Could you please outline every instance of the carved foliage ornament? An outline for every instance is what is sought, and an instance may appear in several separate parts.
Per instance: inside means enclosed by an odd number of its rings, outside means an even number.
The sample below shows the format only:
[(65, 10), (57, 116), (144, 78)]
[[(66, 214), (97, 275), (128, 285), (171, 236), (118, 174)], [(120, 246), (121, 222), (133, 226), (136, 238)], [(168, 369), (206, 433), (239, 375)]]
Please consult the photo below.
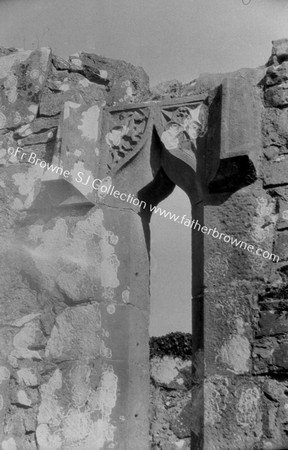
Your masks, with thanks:
[(142, 106), (120, 110), (110, 110), (108, 117), (108, 131), (105, 136), (105, 140), (109, 150), (109, 154), (107, 162), (108, 169), (113, 172), (117, 171), (143, 148), (150, 134), (148, 131), (153, 129), (147, 124), (154, 121), (161, 140), (167, 150), (172, 152), (176, 151), (177, 156), (184, 160), (195, 169), (196, 163), (195, 151), (197, 138), (202, 136), (206, 133), (207, 127), (207, 106), (202, 103), (193, 103), (165, 105), (151, 104), (146, 106)]
[(110, 112), (110, 131), (106, 134), (105, 139), (109, 149), (108, 168), (113, 171), (113, 169), (118, 169), (129, 159), (141, 150), (145, 143), (145, 133), (147, 126), (150, 111), (149, 108), (140, 108), (138, 109), (132, 109), (121, 111)]
[(196, 147), (196, 139), (204, 135), (207, 129), (206, 106), (197, 104), (199, 105), (188, 105), (177, 107), (172, 107), (166, 108), (161, 110), (162, 120), (162, 125), (164, 122), (164, 131), (161, 136), (161, 139), (163, 143), (168, 150), (179, 148), (184, 151), (193, 151)]

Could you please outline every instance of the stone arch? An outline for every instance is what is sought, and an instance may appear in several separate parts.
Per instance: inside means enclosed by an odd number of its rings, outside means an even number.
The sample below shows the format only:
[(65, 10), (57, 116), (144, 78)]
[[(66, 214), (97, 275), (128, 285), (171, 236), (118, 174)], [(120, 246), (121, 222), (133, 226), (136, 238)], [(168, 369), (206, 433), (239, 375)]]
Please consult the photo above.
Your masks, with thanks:
[[(40, 166), (41, 156), (32, 151), (21, 164), (6, 151), (5, 158), (6, 207), (12, 213), (4, 221), (5, 234), (2, 240), (5, 255), (3, 259), (9, 294), (13, 299), (15, 283), (19, 288), (17, 293), (22, 301), (25, 291), (24, 313), (16, 302), (4, 311), (3, 341), (7, 343), (1, 364), (1, 424), (11, 403), (7, 395), (9, 374), (21, 387), (20, 393), (11, 387), (16, 417), (19, 400), (26, 411), (31, 405), (22, 391), (38, 385), (40, 393), (35, 414), (36, 436), (40, 449), (76, 446), (89, 449), (97, 442), (98, 449), (135, 450), (135, 441), (141, 450), (148, 450), (149, 366), (148, 362), (149, 278), (149, 261), (139, 206), (129, 200), (137, 198), (157, 201), (169, 193), (176, 183), (189, 195), (193, 207), (192, 216), (202, 226), (218, 227), (227, 234), (237, 233), (243, 238), (242, 221), (255, 228), (255, 237), (264, 238), (260, 220), (271, 214), (264, 235), (271, 240), (275, 215), (259, 182), (250, 187), (258, 174), (258, 155), (261, 148), (260, 113), (262, 106), (256, 85), (265, 72), (261, 69), (247, 75), (239, 74), (201, 79), (194, 88), (186, 86), (186, 96), (156, 100), (133, 93), (134, 86), (141, 84), (141, 74), (136, 72), (134, 84), (127, 80), (125, 69), (120, 80), (116, 80), (106, 97), (86, 80), (82, 80), (87, 104), (80, 95), (72, 95), (63, 108), (52, 162), (54, 169)], [(260, 401), (260, 382), (252, 378), (249, 341), (252, 331), (250, 290), (256, 293), (250, 276), (257, 272), (251, 255), (226, 246), (220, 241), (210, 239), (196, 229), (192, 252), (197, 257), (193, 278), (194, 354), (192, 430), (195, 450), (216, 446), (230, 448), (235, 435), (251, 449), (255, 442), (252, 431), (248, 437), (249, 421), (259, 429), (259, 413), (253, 411)], [(28, 147), (33, 141), (39, 130), (44, 130), (41, 138), (48, 139), (47, 129), (58, 127), (58, 119), (47, 119), (56, 102), (41, 99), (40, 110), (44, 117), (36, 117), (40, 97), (32, 95), (33, 99), (10, 105), (1, 121), (2, 147), (17, 146), (18, 132)], [(33, 80), (31, 90), (43, 91), (50, 68), (50, 50), (21, 53), (20, 58), (33, 68), (38, 65), (45, 75)], [(199, 107), (208, 111), (208, 132), (196, 140), (188, 114)], [(69, 70), (80, 70), (79, 78), (87, 65), (101, 79), (101, 63), (84, 55)], [(19, 71), (19, 77), (31, 76), (18, 69), (19, 57), (13, 51), (3, 55), (5, 71)], [(5, 447), (16, 435), (21, 447), (25, 439), (0, 427), (0, 437)], [(275, 86), (267, 89), (266, 100), (273, 103), (285, 98), (274, 94)], [(227, 193), (220, 190), (227, 178), (232, 182)], [(248, 173), (244, 184), (239, 185), (238, 173)], [(55, 68), (67, 68), (61, 60), (54, 58)], [(10, 222), (16, 226), (11, 246)], [(276, 358), (280, 359), (286, 348), (283, 342)], [(23, 109), (20, 116), (13, 110), (16, 106)], [(230, 433), (228, 438), (219, 432), (221, 428)], [(16, 203), (9, 192), (18, 194)], [(91, 103), (91, 88), (95, 94)]]

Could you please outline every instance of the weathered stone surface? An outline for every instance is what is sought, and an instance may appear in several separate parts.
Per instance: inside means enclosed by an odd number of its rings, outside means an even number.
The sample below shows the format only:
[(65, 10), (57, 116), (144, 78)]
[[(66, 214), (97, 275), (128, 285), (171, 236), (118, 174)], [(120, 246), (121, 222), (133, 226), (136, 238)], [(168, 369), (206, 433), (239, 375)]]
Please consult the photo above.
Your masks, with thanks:
[(280, 256), (280, 261), (286, 261), (288, 258), (288, 232), (287, 230), (283, 230), (277, 234), (276, 241), (274, 249), (275, 253)]
[(287, 429), (287, 382), (279, 381), (272, 379), (266, 379), (262, 388), (265, 394), (265, 407), (263, 417), (263, 430), (267, 438), (264, 442), (263, 448), (267, 449), (272, 448), (272, 449), (285, 448), (288, 446)]
[(18, 51), (18, 49), (16, 48), (8, 48), (0, 47), (0, 56), (5, 56), (9, 55)]
[(234, 156), (246, 155), (249, 154), (255, 164), (258, 159), (261, 146), (261, 121), (260, 110), (262, 106), (260, 100), (257, 90), (248, 82), (244, 78), (228, 78), (222, 81), (222, 109), (221, 132), (221, 158), (230, 158)]
[[(101, 314), (98, 305), (80, 306), (72, 308), (66, 308), (64, 312), (57, 317), (56, 322), (49, 339), (45, 351), (48, 358), (60, 360), (61, 359), (65, 360), (70, 359), (84, 358), (84, 360), (88, 357), (95, 358), (103, 352), (103, 356), (105, 356), (105, 345), (101, 350), (101, 345), (102, 341), (100, 336), (101, 326)], [(85, 340), (82, 339), (84, 329), (85, 331)], [(85, 327), (83, 328), (84, 323)]]
[[(163, 388), (155, 387), (153, 382), (151, 386), (151, 393), (150, 420), (151, 426), (150, 430), (151, 438), (151, 449), (163, 448), (168, 449), (175, 450), (179, 448), (187, 450), (191, 448), (191, 429), (191, 414), (188, 412), (189, 408), (184, 409), (189, 403), (192, 395), (186, 391), (174, 389), (172, 390)], [(181, 414), (183, 410), (188, 414)], [(177, 436), (184, 436), (184, 435), (188, 436), (183, 438)]]
[(279, 204), (279, 218), (277, 224), (277, 230), (281, 231), (288, 228), (288, 213), (287, 202), (281, 201), (280, 199)]
[(186, 450), (191, 448), (190, 442), (191, 414), (185, 415), (186, 407), (191, 400), (191, 335), (187, 333), (173, 332), (163, 336), (150, 338), (150, 368), (151, 386), (150, 393), (151, 397), (150, 410), (150, 424), (151, 448), (155, 449), (159, 448), (172, 449), (182, 448)]
[(171, 428), (174, 433), (177, 437), (181, 439), (185, 438), (190, 437), (191, 431), (191, 420), (192, 406), (190, 401), (184, 408), (179, 415), (179, 416), (174, 419), (171, 424)]
[(65, 92), (56, 94), (51, 92), (49, 88), (45, 88), (42, 97), (40, 107), (40, 114), (46, 116), (53, 116), (57, 115), (62, 111), (65, 101), (77, 102), (81, 102), (82, 98), (78, 92)]
[(286, 371), (288, 366), (288, 345), (285, 337), (278, 337), (280, 338), (272, 337), (266, 337), (255, 341), (253, 348), (253, 369), (255, 374), (259, 373), (263, 374), (268, 373), (282, 373)]
[(263, 167), (263, 177), (265, 186), (271, 186), (276, 185), (287, 184), (288, 157), (288, 156), (282, 155), (277, 157), (275, 161), (265, 163)]
[(264, 142), (264, 147), (274, 146), (278, 147), (279, 153), (282, 148), (285, 152), (288, 139), (287, 129), (286, 126), (286, 122), (288, 118), (288, 112), (286, 109), (266, 108), (263, 115), (262, 130)]
[(161, 83), (160, 83), (154, 87), (151, 88), (152, 98), (153, 100), (157, 100), (163, 98), (171, 98), (180, 97), (182, 93), (182, 84), (177, 80), (171, 80)]
[[(60, 217), (58, 225), (48, 218), (39, 213), (40, 223), (33, 219), (30, 231), (30, 244), (26, 243), (30, 248), (25, 257), (16, 244), (11, 252), (11, 240), (6, 239), (6, 245), (1, 245), (1, 275), (5, 287), (1, 291), (1, 318), (7, 325), (11, 322), (11, 327), (1, 328), (1, 352), (10, 352), (6, 355), (17, 374), (17, 379), (21, 385), (18, 390), (27, 392), (27, 396), (34, 406), (34, 400), (27, 384), (40, 384), (41, 397), (36, 402), (40, 409), (37, 421), (37, 439), (39, 448), (53, 448), (58, 442), (59, 433), (54, 433), (54, 423), (63, 431), (67, 447), (78, 444), (84, 449), (94, 448), (95, 441), (99, 447), (105, 445), (103, 441), (113, 441), (114, 425), (108, 424), (108, 417), (112, 412), (116, 414), (113, 424), (117, 421), (119, 416), (124, 417), (124, 421), (120, 420), (123, 431), (126, 421), (135, 421), (138, 415), (145, 418), (137, 427), (137, 431), (147, 425), (147, 420), (141, 410), (145, 404), (145, 400), (142, 396), (143, 391), (137, 384), (137, 378), (141, 379), (141, 386), (145, 385), (143, 378), (148, 378), (148, 371), (138, 362), (131, 361), (129, 366), (134, 375), (129, 376), (134, 380), (131, 386), (133, 400), (140, 394), (142, 399), (126, 412), (124, 405), (124, 395), (125, 389), (121, 390), (123, 401), (119, 401), (119, 393), (117, 389), (118, 379), (128, 380), (127, 364), (119, 361), (127, 352), (127, 344), (125, 334), (120, 338), (118, 327), (119, 317), (137, 328), (137, 336), (134, 342), (135, 350), (140, 352), (141, 356), (138, 361), (145, 355), (148, 360), (148, 355), (143, 348), (142, 341), (148, 342), (148, 337), (142, 338), (139, 333), (145, 333), (142, 322), (147, 315), (139, 312), (140, 308), (145, 309), (145, 304), (137, 305), (137, 293), (133, 291), (133, 286), (124, 280), (117, 296), (122, 304), (126, 306), (122, 297), (128, 302), (130, 285), (132, 289), (132, 301), (137, 307), (127, 306), (128, 312), (120, 307), (117, 311), (114, 299), (114, 289), (118, 287), (119, 283), (116, 272), (119, 265), (116, 255), (112, 256), (111, 248), (118, 243), (117, 236), (112, 233), (103, 238), (101, 246), (94, 253), (95, 259), (90, 272), (87, 263), (87, 255), (82, 245), (87, 240), (83, 237), (86, 233), (91, 234), (92, 240), (100, 230), (99, 226), (95, 222), (90, 228), (83, 228), (71, 247), (59, 233), (58, 226), (62, 224), (65, 230), (69, 222)], [(15, 169), (4, 178), (7, 187), (10, 181), (8, 193), (17, 198), (33, 203), (38, 192), (30, 189), (35, 187), (35, 179), (30, 177), (33, 166), (27, 165), (21, 168), (15, 162)], [(13, 436), (22, 436), (16, 441), (19, 448), (25, 448), (25, 430), (33, 427), (25, 411), (31, 408), (27, 399), (21, 394), (20, 400), (15, 396), (15, 408), (25, 409), (24, 420), (20, 416), (21, 425), (13, 418)], [(103, 283), (104, 294), (101, 315), (101, 326), (97, 328), (97, 322), (90, 302), (102, 299), (100, 291), (89, 294), (85, 287), (90, 285), (86, 277), (91, 275), (96, 277), (92, 284), (97, 291), (97, 285)], [(63, 283), (54, 280), (55, 276), (54, 270), (55, 254), (54, 250), (49, 254), (48, 246), (53, 245), (54, 237), (58, 252), (60, 266), (66, 260), (68, 273), (59, 270), (64, 276)], [(80, 275), (78, 288), (75, 292), (75, 311), (72, 307), (73, 303), (67, 290), (71, 282), (65, 277), (70, 274), (77, 284), (76, 275), (77, 271)], [(54, 381), (53, 374), (59, 365), (63, 364), (60, 373), (56, 371), (56, 389), (62, 379), (65, 387), (61, 392), (55, 389), (57, 400), (50, 405)], [(34, 371), (38, 374), (37, 380), (31, 379), (31, 375), (25, 376), (22, 371), (21, 382), (18, 373), (29, 364), (29, 368), (34, 362)], [(84, 414), (78, 414), (79, 405), (92, 393), (93, 398), (87, 407)], [(134, 270), (140, 272), (139, 280), (143, 273), (135, 255), (132, 264)], [(102, 252), (106, 253), (107, 261), (100, 267), (97, 262)], [(87, 424), (87, 438), (84, 443), (82, 436), (83, 430), (79, 422)], [(35, 259), (35, 263), (26, 263), (29, 257), (42, 259), (42, 267)], [(0, 411), (5, 413), (10, 401), (1, 394), (6, 406)], [(41, 232), (43, 222), (47, 227), (47, 240)], [(42, 283), (41, 296), (37, 298), (33, 295)], [(47, 333), (49, 338), (47, 346), (42, 334), (41, 329)], [(117, 348), (112, 348), (107, 342), (107, 336), (114, 342)], [(84, 362), (78, 363), (78, 358), (83, 358), (92, 362), (85, 366)], [(112, 227), (120, 219), (117, 215), (111, 218)], [(12, 189), (13, 174), (17, 174), (15, 187), (16, 191)], [(131, 224), (131, 217), (126, 212), (122, 217)], [(29, 281), (36, 276), (38, 284), (30, 286)], [(112, 371), (112, 350), (117, 356), (117, 362), (113, 363)], [(78, 272), (81, 257), (84, 265), (82, 271)], [(73, 245), (77, 245), (77, 239), (80, 246), (76, 249), (73, 257)], [(116, 269), (114, 281), (110, 264)], [(92, 257), (93, 252), (90, 241), (88, 252)], [(91, 372), (91, 382), (87, 387), (87, 377)], [(67, 420), (63, 418), (59, 410), (68, 415)], [(83, 329), (87, 331), (86, 338), (82, 340)], [(119, 329), (128, 330), (128, 323)], [(106, 371), (101, 369), (105, 366), (103, 360), (107, 361)], [(66, 246), (69, 262), (64, 255)], [(105, 214), (105, 221), (109, 220), (109, 213)], [(2, 380), (1, 387), (5, 387), (6, 380)], [(74, 384), (77, 394), (72, 396)], [(83, 374), (77, 366), (84, 367)], [(79, 218), (75, 215), (76, 222), (71, 218), (75, 225)], [(102, 416), (97, 423), (95, 416)], [(45, 209), (45, 203), (37, 206)], [(126, 425), (122, 441), (125, 441)], [(141, 236), (137, 235), (137, 241), (141, 241)], [(123, 278), (127, 271), (123, 268)], [(137, 371), (141, 373), (141, 377), (137, 377)], [(144, 292), (141, 288), (141, 300)], [(65, 335), (70, 336), (67, 342)], [(69, 411), (68, 402), (72, 405)], [(44, 172), (40, 170), (40, 178)], [(126, 241), (123, 249), (127, 249)], [(56, 233), (53, 238), (53, 228)], [(61, 402), (61, 408), (56, 407)], [(51, 418), (56, 416), (56, 422)], [(131, 413), (131, 420), (127, 415)], [(21, 242), (24, 242), (22, 233)], [(72, 287), (71, 294), (76, 286)], [(25, 233), (27, 239), (28, 229)], [(113, 315), (118, 318), (113, 320)], [(131, 437), (131, 442), (136, 441)], [(8, 302), (8, 298), (14, 299)], [(92, 327), (88, 326), (91, 321)], [(58, 329), (54, 324), (55, 320)], [(144, 236), (142, 242), (144, 246)]]
[(272, 195), (275, 195), (277, 199), (278, 205), (278, 209), (279, 211), (277, 225), (277, 230), (283, 230), (287, 228), (288, 228), (288, 191), (287, 187), (283, 186), (284, 187), (278, 187), (271, 190)]
[(262, 126), (264, 142), (264, 147), (271, 146), (277, 146), (280, 153), (282, 152), (287, 153), (288, 131), (287, 131), (288, 109), (278, 109), (269, 107), (265, 109)]
[(56, 69), (61, 70), (70, 70), (70, 66), (69, 62), (62, 58), (56, 55), (53, 55), (52, 58), (53, 65), (54, 65)]
[(60, 115), (59, 116), (53, 117), (41, 117), (37, 118), (31, 123), (27, 125), (25, 125), (19, 128), (15, 131), (14, 135), (19, 138), (28, 136), (32, 134), (37, 134), (42, 132), (49, 131), (58, 127), (59, 123), (59, 119)]
[(108, 105), (111, 105), (115, 103), (132, 103), (146, 99), (149, 94), (149, 78), (145, 72), (141, 67), (135, 67), (130, 64), (120, 60), (114, 60), (93, 54), (87, 53), (80, 53), (70, 57), (69, 61), (77, 67), (80, 72), (84, 72), (88, 79), (97, 83), (109, 86), (109, 92), (107, 98)]
[(273, 146), (268, 147), (264, 150), (264, 154), (268, 161), (273, 160), (274, 160), (278, 157), (279, 153), (279, 148), (275, 146), (271, 145)]
[(31, 401), (24, 390), (19, 390), (16, 397), (15, 402), (21, 406), (26, 407), (31, 407), (32, 403)]
[(100, 152), (100, 134), (103, 121), (103, 117), (102, 102), (98, 102), (89, 108), (83, 102), (79, 103), (67, 102), (64, 106), (64, 110), (60, 125), (62, 140), (62, 152), (59, 154), (55, 153), (53, 160), (54, 165), (63, 167), (64, 171), (64, 175), (60, 175), (56, 173), (46, 173), (46, 179), (66, 179), (85, 197), (91, 202), (96, 203), (98, 198), (97, 191), (103, 177), (105, 176), (99, 172), (101, 155)]
[(29, 136), (23, 138), (19, 140), (18, 141), (19, 146), (29, 146), (39, 144), (47, 143), (51, 141), (55, 141), (57, 132), (57, 128), (53, 128), (48, 131), (46, 131), (42, 133), (33, 134)]
[(267, 104), (274, 107), (283, 107), (288, 105), (288, 83), (283, 83), (280, 85), (273, 86), (266, 89), (264, 97)]
[(28, 368), (23, 368), (17, 371), (17, 378), (19, 383), (24, 385), (27, 386), (35, 387), (39, 385), (39, 382), (38, 377), (36, 372), (35, 374), (35, 370)]
[[(254, 382), (245, 377), (238, 378), (224, 377), (219, 374), (214, 376), (207, 380), (208, 384), (205, 394), (205, 426), (209, 432), (207, 432), (207, 439), (205, 443), (209, 449), (230, 449), (236, 450), (253, 448), (255, 441), (258, 442), (262, 436), (262, 414), (261, 391), (259, 386)], [(219, 430), (220, 427), (225, 429), (225, 434)]]
[(191, 361), (182, 361), (178, 358), (174, 358), (166, 356), (163, 358), (156, 357), (152, 359), (151, 364), (151, 376), (155, 383), (161, 386), (171, 389), (185, 389), (184, 379), (182, 374), (182, 370), (189, 367), (191, 368)]
[(280, 40), (276, 40), (272, 41), (273, 46), (272, 49), (272, 55), (275, 55), (280, 61), (283, 60), (288, 59), (288, 39), (278, 39)]
[(261, 316), (259, 324), (260, 329), (258, 333), (259, 336), (271, 336), (281, 334), (288, 333), (288, 318), (285, 312), (262, 311)]
[(0, 82), (4, 88), (1, 94), (1, 104), (6, 108), (1, 110), (0, 117), (0, 129), (11, 128), (16, 128), (19, 126), (33, 121), (38, 111), (38, 107), (42, 91), (45, 84), (50, 65), (51, 53), (49, 49), (41, 49), (33, 51), (19, 51), (11, 53), (0, 58)]
[(268, 67), (266, 75), (265, 82), (267, 86), (271, 86), (279, 84), (288, 80), (288, 62), (286, 61), (281, 64), (282, 65)]
[(104, 89), (96, 84), (91, 82), (83, 76), (77, 73), (63, 73), (61, 72), (56, 74), (51, 74), (47, 82), (41, 99), (40, 108), (40, 114), (46, 116), (54, 116), (62, 112), (64, 103), (68, 101), (81, 103), (84, 101), (87, 105), (91, 105), (100, 100), (104, 100)]
[(195, 95), (200, 94), (206, 93), (208, 96), (209, 92), (214, 97), (213, 93), (222, 83), (224, 79), (236, 79), (243, 78), (253, 86), (256, 87), (262, 80), (266, 73), (267, 67), (262, 66), (253, 69), (245, 68), (233, 72), (213, 74), (207, 73), (200, 74), (198, 78), (186, 84), (183, 84), (181, 88), (181, 96)]
[(274, 364), (280, 369), (278, 370), (287, 370), (288, 368), (288, 342), (281, 342), (279, 346), (275, 351), (273, 355), (274, 360)]

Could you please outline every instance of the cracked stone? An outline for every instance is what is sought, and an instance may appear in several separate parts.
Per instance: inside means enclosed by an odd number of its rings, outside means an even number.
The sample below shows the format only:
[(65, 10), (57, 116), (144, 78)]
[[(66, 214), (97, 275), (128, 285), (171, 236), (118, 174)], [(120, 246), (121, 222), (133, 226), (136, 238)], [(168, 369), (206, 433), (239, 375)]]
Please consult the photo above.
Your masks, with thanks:
[(182, 439), (188, 437), (190, 437), (191, 433), (191, 425), (192, 405), (190, 401), (183, 409), (179, 415), (171, 422), (171, 428), (174, 433), (178, 438)]
[(28, 397), (25, 391), (23, 390), (19, 390), (17, 394), (17, 401), (21, 406), (30, 407), (32, 404), (31, 400)]

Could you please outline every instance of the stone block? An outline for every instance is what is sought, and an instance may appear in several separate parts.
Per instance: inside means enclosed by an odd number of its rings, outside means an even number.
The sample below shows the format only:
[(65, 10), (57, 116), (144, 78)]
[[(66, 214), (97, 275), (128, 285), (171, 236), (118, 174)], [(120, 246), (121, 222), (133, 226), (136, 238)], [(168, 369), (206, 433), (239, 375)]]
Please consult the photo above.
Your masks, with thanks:
[(279, 256), (281, 261), (286, 261), (288, 258), (288, 233), (287, 229), (277, 233), (275, 246), (274, 247), (274, 253)]
[(101, 131), (103, 116), (103, 110), (99, 101), (89, 108), (82, 100), (80, 104), (69, 101), (65, 103), (60, 126), (62, 143), (60, 155), (54, 154), (53, 165), (63, 167), (65, 175), (47, 174), (48, 179), (57, 179), (61, 177), (69, 182), (91, 202), (96, 203), (98, 198), (98, 190), (101, 179), (100, 171), (101, 167), (100, 160), (100, 147)]
[(278, 187), (274, 187), (269, 190), (269, 194), (273, 197), (277, 197), (280, 203), (280, 212), (282, 211), (282, 207), (286, 204), (288, 205), (288, 186), (276, 186)]
[(62, 360), (84, 358), (82, 359), (96, 358), (101, 355), (105, 357), (108, 350), (105, 346), (101, 338), (101, 314), (98, 305), (77, 306), (72, 308), (66, 308), (64, 312), (57, 317), (56, 324), (53, 329), (50, 337), (48, 341), (45, 353), (48, 358)]
[(157, 385), (172, 389), (182, 390), (185, 389), (185, 379), (181, 371), (186, 368), (191, 367), (191, 361), (182, 361), (182, 359), (165, 356), (162, 358), (156, 357), (151, 360), (151, 376), (154, 381)]
[(254, 374), (264, 373), (268, 373), (271, 367), (273, 367), (272, 362), (273, 351), (274, 352), (278, 345), (276, 337), (268, 338), (265, 337), (254, 342), (252, 348), (252, 352), (253, 370)]
[(69, 62), (62, 58), (56, 55), (53, 55), (52, 59), (53, 65), (54, 65), (56, 69), (61, 70), (70, 70), (70, 66)]
[(280, 61), (283, 60), (288, 59), (288, 39), (278, 39), (280, 40), (276, 40), (272, 41), (273, 46), (272, 49), (272, 55), (275, 55)]
[(276, 161), (266, 162), (264, 163), (262, 168), (263, 174), (264, 186), (283, 185), (288, 183), (288, 157), (285, 155), (283, 155), (278, 157)]
[(51, 53), (50, 49), (43, 48), (35, 51), (26, 51), (22, 50), (16, 51), (0, 58), (0, 83), (3, 87), (0, 94), (0, 102), (6, 109), (0, 111), (0, 129), (13, 128), (32, 122), (35, 118), (37, 113), (42, 90), (43, 90), (50, 67)]
[(171, 422), (171, 428), (174, 433), (178, 438), (182, 439), (190, 436), (191, 432), (191, 425), (192, 405), (190, 401), (183, 409), (179, 415)]
[(282, 63), (282, 64), (275, 67), (274, 65), (269, 67), (268, 67), (265, 80), (267, 86), (271, 86), (280, 84), (288, 80), (288, 62), (286, 61)]
[(101, 86), (89, 81), (86, 77), (78, 73), (74, 73), (58, 72), (58, 73), (50, 74), (41, 98), (40, 109), (40, 114), (47, 116), (54, 116), (58, 114), (62, 111), (64, 103), (67, 101), (76, 102), (80, 103), (84, 101), (87, 105), (91, 105), (100, 100), (104, 100), (105, 94), (105, 89)]
[(91, 81), (99, 84), (108, 85), (109, 87), (109, 91), (107, 99), (107, 104), (110, 105), (117, 103), (133, 103), (137, 101), (142, 101), (149, 96), (149, 78), (145, 71), (140, 67), (136, 67), (129, 63), (119, 60), (115, 60), (92, 54), (83, 52), (83, 53), (73, 55), (69, 58), (69, 62), (73, 64)]
[(25, 415), (24, 418), (24, 426), (27, 433), (27, 434), (35, 431), (37, 427), (36, 415), (34, 411), (32, 411), (28, 410)]
[(260, 114), (261, 104), (256, 90), (251, 84), (241, 77), (237, 78), (226, 78), (222, 84), (222, 102), (221, 125), (221, 144), (220, 159), (230, 158), (235, 156), (250, 155), (254, 164), (257, 160), (257, 156), (261, 147), (261, 118)]
[(259, 330), (257, 334), (259, 336), (271, 336), (286, 333), (288, 333), (288, 318), (287, 314), (278, 312), (268, 311), (262, 311), (259, 323)]
[(269, 160), (273, 160), (278, 157), (279, 152), (279, 148), (273, 145), (268, 147), (264, 150), (264, 154), (268, 161)]
[(43, 94), (41, 98), (40, 109), (40, 114), (47, 116), (54, 116), (60, 114), (63, 108), (63, 106), (66, 101), (75, 102), (81, 102), (82, 99), (79, 93), (71, 91), (58, 93), (53, 92), (48, 88), (44, 88)]
[(39, 385), (39, 378), (35, 370), (28, 368), (23, 368), (17, 371), (17, 380), (18, 384), (23, 385), (30, 387), (35, 387)]
[(286, 337), (279, 336), (277, 337), (265, 337), (258, 340), (254, 342), (252, 354), (253, 362), (253, 370), (254, 374), (281, 373), (286, 372), (288, 368), (288, 341)]
[(278, 348), (274, 351), (273, 357), (273, 361), (276, 366), (279, 370), (282, 370), (287, 371), (288, 369), (288, 341), (280, 343)]
[(287, 106), (288, 104), (288, 84), (283, 84), (270, 87), (266, 90), (264, 96), (266, 104), (275, 107), (280, 107)]
[(279, 210), (279, 214), (277, 224), (277, 230), (283, 230), (287, 228), (288, 228), (288, 203), (286, 199), (281, 198), (279, 199), (278, 200)]
[(263, 387), (263, 391), (274, 401), (278, 402), (282, 399), (280, 398), (285, 398), (285, 394), (286, 386), (275, 380), (269, 378), (265, 380)]
[(53, 141), (55, 141), (56, 137), (57, 130), (58, 129), (54, 128), (47, 131), (46, 131), (42, 133), (33, 134), (19, 140), (18, 142), (19, 146), (27, 146), (40, 144), (47, 143)]
[(25, 125), (17, 129), (14, 134), (16, 138), (23, 138), (35, 133), (35, 134), (47, 131), (58, 127), (59, 123), (59, 119), (60, 115), (55, 117), (40, 117), (35, 119), (31, 124)]
[(279, 153), (283, 152), (287, 152), (288, 132), (287, 126), (288, 116), (288, 110), (286, 109), (265, 108), (263, 116), (262, 133), (263, 131), (264, 145), (265, 147), (270, 146), (274, 146), (278, 147)]
[(269, 378), (265, 380), (263, 387), (263, 391), (265, 394), (265, 401), (263, 405), (263, 414), (262, 418), (263, 422), (263, 431), (269, 440), (270, 441), (263, 442), (263, 449), (284, 449), (288, 448), (287, 427), (287, 421), (288, 417), (287, 408), (287, 382), (284, 378), (280, 378), (279, 381)]
[(181, 96), (182, 86), (182, 84), (177, 80), (168, 80), (170, 81), (163, 82), (156, 85), (155, 87), (151, 88), (152, 98), (152, 100), (166, 97), (171, 98), (177, 97)]
[(214, 375), (213, 379), (207, 380), (208, 387), (205, 391), (205, 448), (210, 449), (248, 450), (255, 448), (256, 438), (258, 443), (262, 435), (262, 411), (261, 390), (256, 380), (249, 379), (245, 377), (226, 378), (219, 375)]
[[(205, 238), (205, 253), (206, 259), (205, 266), (205, 272), (209, 275), (205, 284), (210, 286), (219, 284), (224, 276), (234, 279), (237, 273), (237, 278), (243, 278), (247, 279), (266, 273), (269, 265), (269, 260), (255, 254), (257, 247), (274, 254), (273, 245), (277, 218), (276, 209), (276, 200), (266, 195), (263, 190), (254, 185), (253, 189), (246, 188), (232, 195), (225, 201), (224, 195), (221, 206), (206, 206), (205, 211), (205, 224), (213, 230), (215, 226), (218, 233), (215, 233), (213, 237), (213, 232)], [(221, 239), (220, 236), (221, 231), (223, 233)]]

